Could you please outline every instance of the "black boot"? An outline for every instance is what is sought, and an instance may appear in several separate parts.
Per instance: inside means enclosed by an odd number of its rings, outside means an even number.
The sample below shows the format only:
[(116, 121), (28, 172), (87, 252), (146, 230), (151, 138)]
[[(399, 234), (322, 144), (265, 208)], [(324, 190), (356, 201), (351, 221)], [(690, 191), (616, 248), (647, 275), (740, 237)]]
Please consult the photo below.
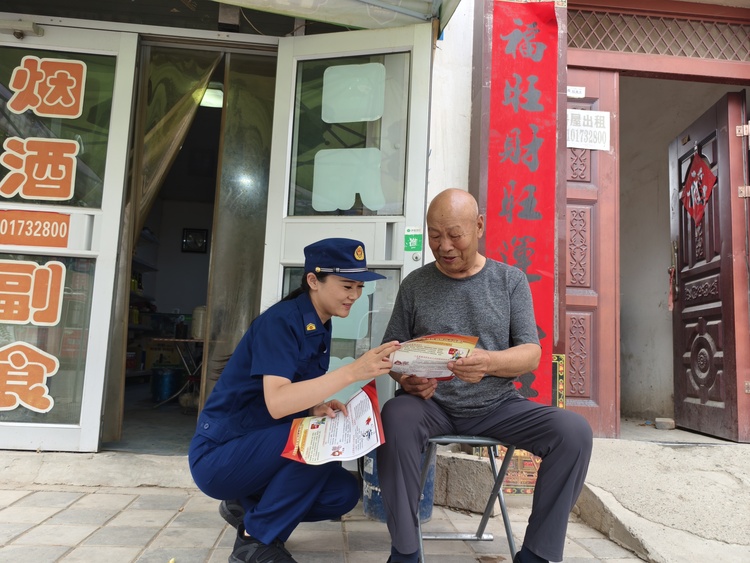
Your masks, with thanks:
[(237, 535), (233, 551), (228, 560), (228, 563), (298, 563), (284, 547), (283, 542), (275, 541), (270, 544), (266, 544), (255, 538), (246, 536), (245, 535), (244, 525), (238, 526)]
[(219, 510), (220, 514), (224, 520), (237, 530), (244, 517), (245, 510), (237, 499), (233, 499), (231, 500), (225, 500), (220, 503)]

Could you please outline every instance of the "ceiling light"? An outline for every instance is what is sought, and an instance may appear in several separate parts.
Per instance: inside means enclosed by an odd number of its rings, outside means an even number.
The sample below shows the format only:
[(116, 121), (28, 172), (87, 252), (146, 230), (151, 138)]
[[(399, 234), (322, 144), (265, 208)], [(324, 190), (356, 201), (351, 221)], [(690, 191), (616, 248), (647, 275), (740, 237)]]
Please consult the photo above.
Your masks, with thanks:
[(204, 107), (219, 108), (223, 107), (223, 84), (220, 82), (210, 82), (208, 87), (205, 91), (200, 103), (200, 106)]

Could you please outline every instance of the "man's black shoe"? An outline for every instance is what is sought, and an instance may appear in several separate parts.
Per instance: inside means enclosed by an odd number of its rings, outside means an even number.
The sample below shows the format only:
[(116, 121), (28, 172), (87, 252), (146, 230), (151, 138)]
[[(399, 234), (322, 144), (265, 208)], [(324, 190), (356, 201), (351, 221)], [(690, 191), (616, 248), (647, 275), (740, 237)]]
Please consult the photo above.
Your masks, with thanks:
[(220, 514), (224, 520), (236, 529), (239, 527), (243, 520), (245, 511), (239, 500), (233, 499), (235, 500), (225, 500), (220, 503), (219, 510)]
[(238, 529), (237, 536), (233, 551), (228, 560), (229, 563), (298, 563), (285, 548), (283, 542), (275, 541), (270, 545), (266, 544), (255, 538), (244, 536), (244, 526), (240, 525)]

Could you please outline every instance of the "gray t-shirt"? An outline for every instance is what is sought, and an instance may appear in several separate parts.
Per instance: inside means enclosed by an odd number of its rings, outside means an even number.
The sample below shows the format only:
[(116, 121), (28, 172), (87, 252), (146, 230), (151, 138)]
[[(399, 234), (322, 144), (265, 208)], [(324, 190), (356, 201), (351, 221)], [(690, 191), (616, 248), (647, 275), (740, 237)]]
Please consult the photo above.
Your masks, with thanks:
[[(481, 272), (470, 277), (459, 279), (449, 277), (440, 272), (434, 263), (427, 264), (407, 276), (401, 284), (383, 341), (404, 341), (431, 334), (450, 333), (480, 337), (476, 347), (492, 351), (503, 350), (524, 343), (539, 343), (530, 289), (525, 275), (520, 269), (488, 258)], [(449, 415), (461, 418), (487, 414), (508, 397), (519, 394), (512, 378), (488, 376), (475, 385), (456, 379), (439, 382), (433, 398)]]

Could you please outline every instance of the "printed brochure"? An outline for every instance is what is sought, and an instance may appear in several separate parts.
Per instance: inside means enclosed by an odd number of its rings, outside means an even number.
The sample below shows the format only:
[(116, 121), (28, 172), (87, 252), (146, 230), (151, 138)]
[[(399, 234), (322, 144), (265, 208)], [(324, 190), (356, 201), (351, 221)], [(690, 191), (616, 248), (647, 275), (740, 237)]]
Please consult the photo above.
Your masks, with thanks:
[(401, 348), (391, 355), (393, 366), (391, 372), (427, 378), (435, 378), (441, 380), (450, 379), (454, 376), (447, 366), (448, 362), (469, 355), (476, 345), (479, 337), (453, 334), (436, 334), (421, 337), (401, 343)]
[(313, 416), (295, 419), (292, 423), (291, 430), (282, 456), (303, 463), (317, 465), (332, 461), (354, 460), (370, 452), (385, 441), (381, 429), (380, 414), (375, 381), (371, 380), (346, 403), (347, 417), (341, 411), (333, 418), (326, 416), (319, 417)]

